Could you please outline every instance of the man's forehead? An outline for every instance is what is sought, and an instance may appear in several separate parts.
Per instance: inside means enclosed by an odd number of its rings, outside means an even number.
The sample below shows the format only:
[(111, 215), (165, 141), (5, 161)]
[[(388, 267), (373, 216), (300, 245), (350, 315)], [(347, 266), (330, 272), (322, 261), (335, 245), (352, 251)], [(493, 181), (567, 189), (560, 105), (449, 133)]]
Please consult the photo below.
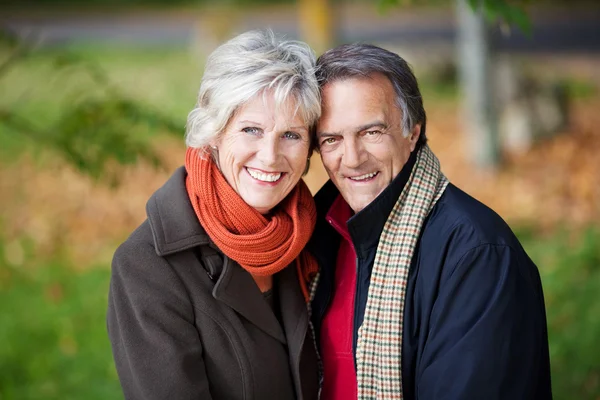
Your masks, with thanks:
[(327, 91), (332, 89), (330, 88), (348, 88), (352, 87), (354, 88), (358, 87), (369, 88), (370, 91), (377, 91), (389, 89), (394, 90), (392, 83), (387, 76), (381, 73), (373, 73), (368, 75), (358, 75), (335, 79), (327, 83), (322, 86), (322, 91)]
[(330, 110), (346, 106), (361, 107), (385, 107), (395, 104), (395, 92), (393, 86), (385, 76), (375, 76), (373, 77), (359, 77), (336, 81), (327, 84), (323, 87), (322, 94), (322, 98), (323, 112), (326, 113)]
[(350, 130), (354, 131), (361, 126), (379, 121), (383, 123), (390, 124), (389, 120), (397, 109), (394, 95), (387, 92), (385, 86), (365, 78), (333, 82), (325, 86), (323, 92), (323, 102), (322, 115), (317, 124), (317, 132), (335, 133), (335, 131)]

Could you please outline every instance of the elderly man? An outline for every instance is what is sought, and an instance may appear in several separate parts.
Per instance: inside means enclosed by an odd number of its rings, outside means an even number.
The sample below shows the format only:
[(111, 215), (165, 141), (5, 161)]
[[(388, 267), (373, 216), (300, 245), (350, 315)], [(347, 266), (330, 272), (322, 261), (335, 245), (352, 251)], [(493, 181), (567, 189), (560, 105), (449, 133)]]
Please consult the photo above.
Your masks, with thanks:
[(438, 160), (426, 143), (426, 116), (417, 82), (407, 63), (396, 54), (372, 45), (345, 45), (328, 51), (320, 57), (318, 75), (322, 91), (323, 113), (316, 130), (318, 149), (330, 179), (316, 196), (319, 217), (310, 248), (322, 267), (313, 289), (312, 317), (323, 366), (322, 398), (326, 400), (371, 399), (551, 399), (550, 370), (544, 300), (538, 270), (506, 223), (490, 209), (451, 184), (442, 173)]

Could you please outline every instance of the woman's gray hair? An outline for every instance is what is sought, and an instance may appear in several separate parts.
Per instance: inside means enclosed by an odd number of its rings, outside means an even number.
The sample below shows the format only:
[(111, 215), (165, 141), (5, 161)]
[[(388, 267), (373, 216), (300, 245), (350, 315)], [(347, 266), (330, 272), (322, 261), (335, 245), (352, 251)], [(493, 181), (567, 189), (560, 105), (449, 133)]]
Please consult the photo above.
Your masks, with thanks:
[(211, 53), (207, 60), (196, 105), (188, 116), (186, 134), (186, 145), (195, 148), (205, 147), (225, 129), (228, 123), (238, 109), (257, 95), (273, 93), (276, 107), (283, 106), (291, 97), (295, 102), (296, 110), (309, 128), (313, 127), (321, 114), (320, 93), (319, 87), (315, 74), (315, 55), (307, 44), (297, 41), (287, 41), (279, 38), (270, 30), (257, 30), (244, 33), (226, 42)]
[(397, 54), (376, 46), (367, 44), (346, 44), (327, 51), (317, 59), (317, 78), (321, 87), (333, 82), (358, 77), (368, 77), (378, 73), (385, 75), (393, 85), (396, 95), (396, 103), (402, 113), (402, 126), (405, 137), (409, 135), (416, 124), (421, 124), (421, 130), (418, 144), (426, 144), (426, 114), (423, 106), (423, 102), (416, 78), (407, 62)]

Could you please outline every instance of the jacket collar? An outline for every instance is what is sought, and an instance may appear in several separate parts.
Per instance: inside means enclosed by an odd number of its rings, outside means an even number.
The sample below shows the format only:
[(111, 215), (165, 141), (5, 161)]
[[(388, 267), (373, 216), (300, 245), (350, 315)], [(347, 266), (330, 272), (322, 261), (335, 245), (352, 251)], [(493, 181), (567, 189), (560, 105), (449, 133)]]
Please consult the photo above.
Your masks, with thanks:
[(300, 355), (308, 327), (308, 320), (307, 305), (299, 284), (299, 276), (294, 262), (275, 276), (281, 310), (282, 325), (288, 342), (288, 347), (291, 359), (297, 362)]
[(281, 309), (281, 323), (277, 318), (248, 272), (242, 268), (229, 258), (224, 255), (222, 271), (213, 289), (213, 297), (229, 306), (265, 332), (288, 346), (292, 358), (299, 355), (308, 324), (308, 320), (306, 312), (306, 304), (300, 288), (297, 271), (293, 263), (274, 276), (273, 286), (277, 292), (279, 303), (275, 305)]
[(326, 219), (332, 226), (343, 238), (349, 242), (353, 242), (349, 232), (347, 222), (354, 214), (353, 210), (352, 210), (348, 204), (341, 195), (338, 195), (336, 199), (330, 208), (326, 216)]
[(279, 322), (254, 281), (251, 275), (228, 257), (224, 256), (223, 263), (223, 269), (213, 289), (213, 297), (222, 302), (236, 311), (262, 330), (283, 343), (286, 343), (285, 335)]
[[(213, 290), (213, 296), (233, 309), (263, 331), (283, 344), (287, 345), (289, 361), (293, 371), (299, 371), (304, 346), (307, 339), (308, 323), (307, 307), (298, 282), (298, 273), (293, 263), (274, 276), (273, 286), (277, 293), (278, 302), (274, 307), (279, 307), (281, 320), (278, 320), (273, 311), (254, 282), (250, 274), (239, 266), (233, 261), (225, 256), (222, 273)], [(296, 392), (301, 391), (301, 385), (297, 384)]]
[(156, 251), (159, 256), (164, 256), (192, 248), (196, 246), (210, 244), (210, 239), (200, 224), (189, 199), (185, 184), (186, 172), (185, 167), (179, 167), (167, 182), (153, 194), (147, 203), (146, 210), (154, 241)]
[[(283, 343), (290, 341), (290, 349), (298, 340), (304, 338), (308, 320), (304, 317), (306, 308), (298, 282), (298, 278), (294, 265), (290, 265), (274, 277), (274, 284), (277, 288), (282, 312), (282, 323), (279, 322), (249, 273), (228, 257), (218, 250), (200, 224), (189, 199), (185, 184), (186, 172), (185, 167), (180, 167), (164, 185), (155, 192), (148, 202), (146, 208), (156, 251), (159, 256), (165, 256), (193, 248), (197, 246), (207, 245), (217, 251), (207, 257), (203, 254), (199, 255), (205, 268), (216, 280), (212, 293), (213, 297), (230, 307), (265, 332)], [(211, 262), (212, 257), (222, 258), (222, 261)]]

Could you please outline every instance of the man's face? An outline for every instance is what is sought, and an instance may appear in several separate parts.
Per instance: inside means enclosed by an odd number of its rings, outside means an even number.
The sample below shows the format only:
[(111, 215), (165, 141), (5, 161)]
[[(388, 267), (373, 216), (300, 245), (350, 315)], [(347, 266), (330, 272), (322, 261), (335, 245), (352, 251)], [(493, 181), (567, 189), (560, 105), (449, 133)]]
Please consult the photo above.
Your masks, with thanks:
[(325, 169), (345, 200), (355, 212), (359, 212), (370, 203), (386, 188), (402, 169), (416, 145), (420, 132), (418, 123), (407, 138), (403, 134), (401, 110), (396, 106), (395, 91), (389, 79), (383, 75), (376, 74), (366, 78), (353, 78), (333, 82), (324, 86), (322, 93), (323, 111), (317, 127), (317, 137), (319, 150)]

